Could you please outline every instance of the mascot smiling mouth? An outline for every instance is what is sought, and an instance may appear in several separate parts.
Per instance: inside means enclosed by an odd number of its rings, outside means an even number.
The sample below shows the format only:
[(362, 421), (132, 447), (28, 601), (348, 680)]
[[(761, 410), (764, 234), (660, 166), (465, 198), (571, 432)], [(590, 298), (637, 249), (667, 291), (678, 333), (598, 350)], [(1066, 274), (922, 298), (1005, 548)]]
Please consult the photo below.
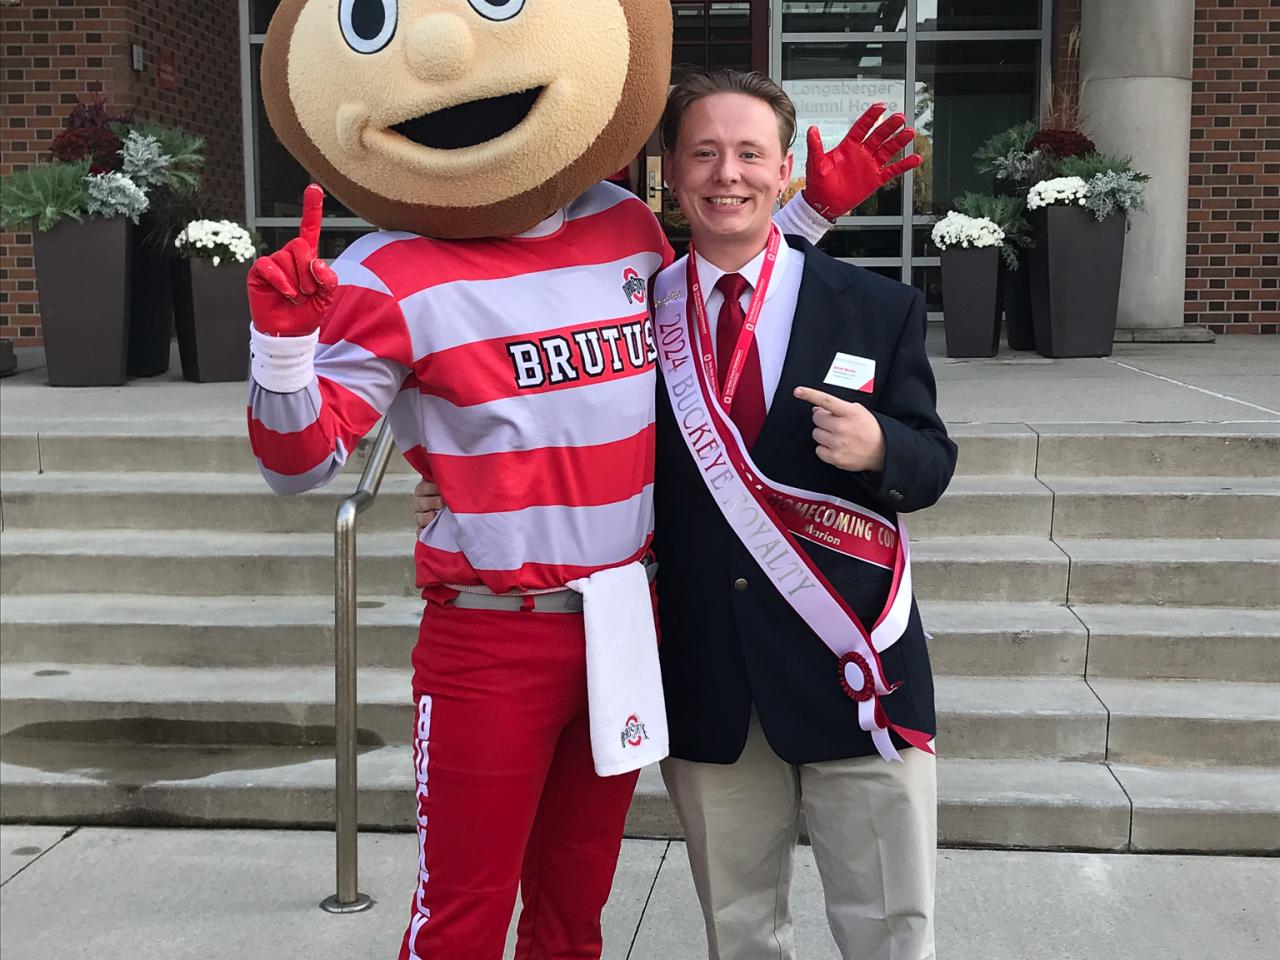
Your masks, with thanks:
[(393, 125), (390, 130), (417, 144), (434, 149), (460, 149), (477, 145), (497, 138), (518, 126), (530, 113), (545, 87), (536, 87), (523, 91), (459, 104), (439, 110)]

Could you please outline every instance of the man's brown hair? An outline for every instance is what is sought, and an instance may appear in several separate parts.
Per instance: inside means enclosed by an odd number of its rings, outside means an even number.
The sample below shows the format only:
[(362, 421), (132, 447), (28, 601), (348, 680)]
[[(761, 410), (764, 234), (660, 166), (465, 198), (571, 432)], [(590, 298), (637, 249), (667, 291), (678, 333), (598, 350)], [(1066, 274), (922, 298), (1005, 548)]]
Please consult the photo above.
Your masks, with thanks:
[(739, 93), (762, 100), (772, 108), (777, 121), (780, 141), (784, 155), (790, 148), (794, 139), (796, 126), (796, 112), (793, 102), (781, 87), (769, 77), (756, 71), (717, 70), (712, 72), (688, 74), (670, 90), (660, 125), (661, 148), (669, 152), (674, 150), (684, 112), (695, 102), (707, 96), (720, 93)]

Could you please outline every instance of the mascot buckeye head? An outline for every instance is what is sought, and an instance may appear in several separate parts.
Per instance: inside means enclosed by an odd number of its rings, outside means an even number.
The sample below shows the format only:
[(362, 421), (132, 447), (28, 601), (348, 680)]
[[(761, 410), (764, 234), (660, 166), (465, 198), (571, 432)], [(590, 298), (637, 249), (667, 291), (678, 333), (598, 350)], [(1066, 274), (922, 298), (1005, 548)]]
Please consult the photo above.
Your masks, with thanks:
[(525, 231), (637, 155), (659, 119), (669, 81), (672, 36), (670, 0), (351, 0), (283, 0), (269, 26), (262, 61), (262, 94), (272, 126), (287, 149), (349, 209), (379, 227), (441, 238), (504, 236)]

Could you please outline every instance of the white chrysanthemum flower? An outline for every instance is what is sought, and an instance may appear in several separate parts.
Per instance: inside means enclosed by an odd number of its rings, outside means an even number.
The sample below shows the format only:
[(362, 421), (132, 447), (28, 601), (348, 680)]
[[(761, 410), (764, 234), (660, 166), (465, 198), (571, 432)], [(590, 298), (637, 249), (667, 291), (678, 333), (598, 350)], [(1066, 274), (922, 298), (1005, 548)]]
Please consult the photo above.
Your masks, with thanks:
[(1047, 206), (1060, 204), (1071, 205), (1085, 205), (1089, 195), (1089, 186), (1081, 177), (1072, 177), (1060, 177), (1038, 182), (1029, 190), (1027, 198), (1027, 207), (1032, 210)]
[(950, 247), (974, 248), (997, 247), (1003, 245), (1005, 235), (1002, 229), (988, 218), (975, 218), (952, 210), (932, 228), (931, 237), (937, 247), (944, 250)]
[(224, 260), (243, 263), (253, 258), (256, 253), (251, 235), (244, 227), (231, 221), (223, 220), (215, 221), (198, 220), (189, 222), (175, 240), (175, 246), (207, 257), (216, 267)]

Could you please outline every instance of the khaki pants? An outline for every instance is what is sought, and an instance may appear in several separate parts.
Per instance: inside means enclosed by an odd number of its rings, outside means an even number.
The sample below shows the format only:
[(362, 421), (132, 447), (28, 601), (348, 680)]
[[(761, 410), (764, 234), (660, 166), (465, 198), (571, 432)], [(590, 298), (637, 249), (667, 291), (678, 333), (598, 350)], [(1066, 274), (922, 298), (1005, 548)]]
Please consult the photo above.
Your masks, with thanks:
[(724, 765), (669, 759), (662, 762), (663, 777), (684, 829), (695, 886), (705, 919), (710, 960), (793, 960), (795, 952), (789, 897), (793, 857), (802, 805), (822, 883), (830, 928), (844, 960), (934, 960), (933, 918), (936, 853), (936, 780), (934, 756), (915, 749), (902, 750), (903, 763), (887, 763), (879, 755), (796, 766), (776, 757), (753, 714), (746, 747), (736, 764)]

